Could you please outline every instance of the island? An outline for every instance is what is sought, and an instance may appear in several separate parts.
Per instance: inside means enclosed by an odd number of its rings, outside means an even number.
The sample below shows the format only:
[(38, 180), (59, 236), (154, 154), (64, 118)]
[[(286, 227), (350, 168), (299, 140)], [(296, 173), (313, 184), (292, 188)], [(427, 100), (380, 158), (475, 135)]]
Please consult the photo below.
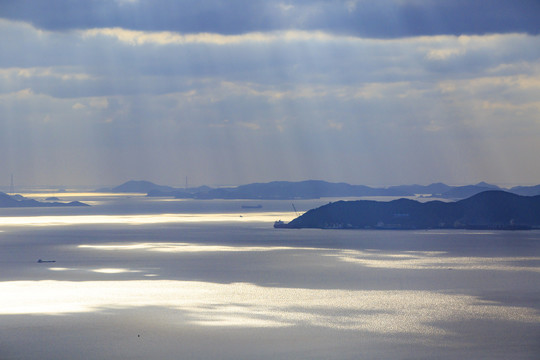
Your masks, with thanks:
[(78, 201), (66, 202), (68, 203), (58, 202), (40, 202), (33, 199), (29, 199), (20, 195), (9, 195), (0, 191), (0, 208), (17, 207), (53, 207), (76, 206), (91, 206), (89, 205)]
[(310, 210), (288, 223), (278, 221), (273, 226), (277, 228), (365, 229), (489, 229), (514, 230), (540, 228), (540, 196), (522, 196), (499, 190), (487, 190), (466, 199), (454, 202), (430, 201), (424, 203), (404, 198), (387, 202), (362, 200), (356, 201), (338, 201)]

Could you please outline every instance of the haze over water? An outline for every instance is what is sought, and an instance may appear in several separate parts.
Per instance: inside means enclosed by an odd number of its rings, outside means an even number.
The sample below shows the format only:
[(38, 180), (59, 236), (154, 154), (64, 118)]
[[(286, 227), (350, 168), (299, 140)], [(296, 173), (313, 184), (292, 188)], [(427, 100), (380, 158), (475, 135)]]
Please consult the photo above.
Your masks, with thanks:
[[(273, 229), (273, 220), (289, 220), (295, 216), (289, 201), (260, 201), (261, 209), (241, 209), (248, 201), (203, 201), (150, 199), (143, 197), (86, 197), (95, 206), (84, 208), (1, 209), (0, 231), (0, 359), (153, 359), (292, 359), (454, 359), (458, 358), (535, 359), (540, 352), (540, 231), (349, 231)], [(325, 199), (295, 202), (299, 212), (326, 203)], [(57, 261), (53, 263), (37, 263), (37, 259)]]

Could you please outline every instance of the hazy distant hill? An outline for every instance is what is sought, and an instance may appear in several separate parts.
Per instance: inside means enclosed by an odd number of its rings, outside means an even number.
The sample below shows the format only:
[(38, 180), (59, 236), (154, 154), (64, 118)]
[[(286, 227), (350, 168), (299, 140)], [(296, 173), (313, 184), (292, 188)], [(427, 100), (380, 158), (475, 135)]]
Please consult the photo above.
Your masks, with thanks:
[(147, 193), (152, 191), (156, 191), (171, 192), (177, 189), (169, 186), (158, 185), (149, 181), (140, 180), (142, 181), (135, 180), (131, 180), (113, 188), (100, 189), (96, 191), (105, 192), (128, 193)]
[(189, 198), (194, 198), (194, 194), (211, 190), (211, 188), (207, 186), (194, 187), (186, 189), (182, 189), (164, 185), (159, 185), (149, 181), (139, 180), (131, 180), (112, 188), (102, 188), (95, 191), (100, 192), (130, 193), (145, 193), (149, 196), (154, 197), (166, 197)]
[(78, 201), (68, 202), (70, 203), (50, 202), (39, 202), (35, 200), (25, 198), (19, 195), (15, 195), (11, 196), (5, 193), (0, 192), (0, 207), (4, 208), (7, 207), (50, 207), (73, 206), (90, 206)]
[[(463, 199), (488, 190), (503, 190), (495, 185), (484, 182), (480, 182), (474, 185), (458, 186), (450, 186), (443, 183), (434, 183), (426, 186), (420, 185), (407, 185), (393, 186), (389, 188), (398, 190), (414, 194), (429, 194), (435, 197), (451, 199)], [(512, 192), (514, 191), (510, 190), (508, 191)]]
[(487, 183), (483, 181), (476, 184), (474, 185), (478, 187), (488, 188), (494, 190), (501, 190), (501, 188), (499, 186), (492, 184)]
[(520, 195), (529, 196), (533, 196), (540, 195), (540, 185), (535, 185), (537, 186), (519, 186), (511, 188), (509, 191), (516, 194)]
[[(443, 183), (433, 183), (429, 185), (417, 185), (419, 184), (393, 186), (386, 188), (376, 188), (363, 185), (352, 185), (345, 183), (333, 183), (317, 180), (311, 180), (295, 182), (281, 181), (276, 181), (265, 183), (256, 183), (226, 188), (211, 188), (207, 186), (194, 187), (186, 189), (154, 184), (148, 181), (136, 181), (132, 180), (116, 187), (96, 191), (127, 193), (146, 193), (147, 196), (204, 199), (311, 199), (327, 197), (396, 196), (400, 197), (413, 196), (417, 194), (456, 200), (463, 199), (488, 190), (504, 190), (497, 186), (483, 182), (474, 185), (460, 186), (450, 186)], [(525, 187), (515, 187), (506, 191), (522, 195), (540, 195), (540, 185)]]
[(462, 199), (470, 197), (474, 195), (485, 191), (494, 190), (502, 190), (498, 186), (485, 183), (486, 182), (481, 182), (475, 185), (472, 185), (453, 187), (449, 190), (441, 194), (439, 197), (450, 199)]
[(433, 183), (429, 185), (416, 185), (418, 184), (410, 185), (402, 185), (389, 187), (388, 189), (390, 189), (413, 194), (426, 194), (433, 195), (442, 194), (452, 189), (454, 187), (441, 183)]
[(367, 196), (409, 196), (413, 194), (397, 189), (373, 188), (362, 185), (352, 185), (344, 183), (332, 183), (316, 180), (308, 180), (297, 182), (277, 181), (266, 183), (256, 183), (230, 188), (225, 188), (213, 189), (203, 193), (196, 194), (196, 198), (207, 199), (312, 199), (324, 197), (344, 197)]
[(533, 227), (540, 227), (540, 196), (530, 197), (521, 196), (502, 191), (491, 190), (477, 194), (467, 199), (449, 203), (438, 201), (422, 203), (413, 200), (401, 199), (388, 202), (366, 201), (341, 201), (329, 204), (309, 211), (289, 223), (286, 227), (295, 228), (361, 228), (406, 229), (451, 228), (479, 228), (502, 229), (515, 229)]
[(201, 186), (197, 187), (193, 187), (185, 189), (175, 189), (172, 191), (152, 190), (147, 193), (147, 196), (156, 197), (161, 197), (170, 196), (181, 199), (185, 199), (194, 198), (196, 194), (207, 192), (213, 188), (206, 186)]

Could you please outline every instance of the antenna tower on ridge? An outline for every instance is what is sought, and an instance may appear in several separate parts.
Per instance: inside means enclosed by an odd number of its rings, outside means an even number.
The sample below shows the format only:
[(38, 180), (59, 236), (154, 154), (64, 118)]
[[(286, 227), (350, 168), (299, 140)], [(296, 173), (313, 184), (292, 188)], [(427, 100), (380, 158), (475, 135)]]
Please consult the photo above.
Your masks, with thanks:
[(14, 192), (14, 185), (13, 174), (11, 174), (11, 179), (9, 192), (10, 194), (14, 194), (15, 190)]

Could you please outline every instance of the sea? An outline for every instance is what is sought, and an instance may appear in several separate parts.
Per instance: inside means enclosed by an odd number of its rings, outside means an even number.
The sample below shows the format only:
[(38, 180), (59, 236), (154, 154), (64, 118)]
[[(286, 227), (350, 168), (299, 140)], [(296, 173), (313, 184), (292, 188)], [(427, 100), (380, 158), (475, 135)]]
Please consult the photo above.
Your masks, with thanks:
[(305, 211), (340, 199), (293, 200), (189, 200), (147, 197), (140, 194), (113, 194), (71, 192), (22, 194), (41, 201), (53, 195), (63, 201), (82, 201), (92, 206), (0, 209), (0, 359), (416, 359), (540, 359), (540, 231), (375, 230), (274, 229), (275, 220), (289, 221)]

